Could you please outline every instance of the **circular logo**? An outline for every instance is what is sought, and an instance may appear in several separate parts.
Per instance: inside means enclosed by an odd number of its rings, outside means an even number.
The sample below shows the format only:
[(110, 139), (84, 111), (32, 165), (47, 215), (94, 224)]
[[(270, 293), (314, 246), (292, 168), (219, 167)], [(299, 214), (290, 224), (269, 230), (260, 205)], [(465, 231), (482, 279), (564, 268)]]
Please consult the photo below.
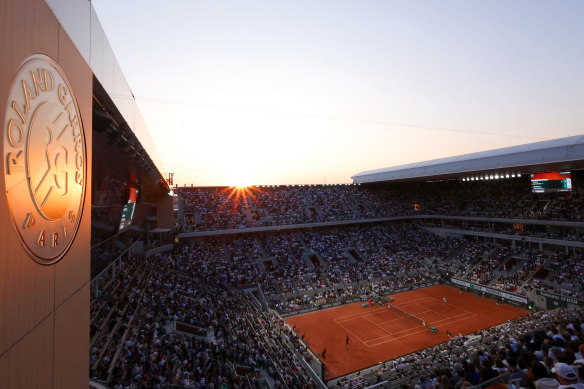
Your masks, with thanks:
[(8, 202), (14, 226), (23, 245), (32, 258), (42, 264), (53, 264), (63, 257), (71, 245), (79, 227), (85, 194), (86, 162), (85, 138), (78, 106), (72, 89), (63, 71), (55, 61), (48, 56), (36, 54), (30, 57), (22, 63), (13, 80), (9, 94), (4, 123), (4, 175)]

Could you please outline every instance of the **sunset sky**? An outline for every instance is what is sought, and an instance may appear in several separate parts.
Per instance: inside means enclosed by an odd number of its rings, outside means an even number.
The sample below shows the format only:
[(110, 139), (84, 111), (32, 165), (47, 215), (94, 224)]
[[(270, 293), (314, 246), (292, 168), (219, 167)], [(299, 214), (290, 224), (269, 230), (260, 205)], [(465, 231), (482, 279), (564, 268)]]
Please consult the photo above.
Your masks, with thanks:
[(166, 170), (175, 173), (175, 183), (182, 185), (285, 184), (349, 183), (351, 175), (362, 171), (584, 133), (584, 1), (338, 1), (209, 1), (91, 0), (161, 154)]

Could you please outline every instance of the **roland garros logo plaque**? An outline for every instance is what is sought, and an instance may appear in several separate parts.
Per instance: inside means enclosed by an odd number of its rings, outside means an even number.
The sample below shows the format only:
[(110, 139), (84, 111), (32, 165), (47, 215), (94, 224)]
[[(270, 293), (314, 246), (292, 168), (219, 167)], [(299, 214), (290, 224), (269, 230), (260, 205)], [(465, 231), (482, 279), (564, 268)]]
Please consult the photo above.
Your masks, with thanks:
[(13, 225), (22, 244), (30, 256), (39, 263), (45, 265), (53, 264), (60, 260), (71, 246), (78, 229), (83, 209), (86, 184), (86, 153), (84, 132), (78, 106), (72, 89), (64, 73), (57, 63), (48, 56), (37, 54), (29, 57), (21, 64), (12, 82), (5, 114), (3, 148), (5, 187)]

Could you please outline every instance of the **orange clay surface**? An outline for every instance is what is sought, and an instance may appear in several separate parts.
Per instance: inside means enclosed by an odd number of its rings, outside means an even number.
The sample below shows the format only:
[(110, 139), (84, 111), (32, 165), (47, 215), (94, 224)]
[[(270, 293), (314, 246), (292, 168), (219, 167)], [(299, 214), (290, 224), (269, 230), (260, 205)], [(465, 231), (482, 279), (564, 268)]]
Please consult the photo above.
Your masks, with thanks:
[[(427, 322), (426, 327), (384, 306), (375, 305), (371, 307), (363, 308), (360, 302), (285, 318), (287, 322), (296, 326), (296, 330), (299, 335), (305, 334), (305, 339), (315, 354), (320, 353), (326, 348), (326, 380), (330, 379), (435, 345), (448, 341), (447, 329), (455, 336), (461, 333), (465, 335), (529, 314), (526, 310), (507, 304), (497, 305), (493, 299), (479, 298), (474, 294), (465, 292), (461, 293), (455, 288), (443, 285), (430, 287), (391, 295), (394, 300), (391, 304)], [(439, 332), (433, 333), (428, 330), (430, 326), (436, 327)], [(346, 349), (346, 335), (349, 335), (349, 345)], [(447, 298), (447, 305), (442, 302), (443, 296)]]

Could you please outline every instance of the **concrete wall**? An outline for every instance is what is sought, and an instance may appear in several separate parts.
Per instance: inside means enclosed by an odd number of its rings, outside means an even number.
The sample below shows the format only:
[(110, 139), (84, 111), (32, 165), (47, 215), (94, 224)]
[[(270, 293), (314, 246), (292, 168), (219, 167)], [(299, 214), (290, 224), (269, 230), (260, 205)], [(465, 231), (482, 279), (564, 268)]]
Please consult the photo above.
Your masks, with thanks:
[[(1, 0), (0, 5), (0, 112), (2, 125), (0, 146), (2, 151), (0, 191), (0, 388), (86, 388), (88, 384), (89, 328), (91, 193), (92, 129), (92, 71), (44, 0)], [(5, 146), (7, 119), (8, 96), (13, 78), (22, 62), (32, 54), (44, 54), (54, 59), (66, 75), (76, 98), (85, 134), (86, 158), (86, 186), (83, 210), (77, 234), (65, 255), (57, 264), (45, 265), (38, 263), (29, 256), (19, 239), (13, 224), (6, 194), (5, 175), (6, 169)]]

